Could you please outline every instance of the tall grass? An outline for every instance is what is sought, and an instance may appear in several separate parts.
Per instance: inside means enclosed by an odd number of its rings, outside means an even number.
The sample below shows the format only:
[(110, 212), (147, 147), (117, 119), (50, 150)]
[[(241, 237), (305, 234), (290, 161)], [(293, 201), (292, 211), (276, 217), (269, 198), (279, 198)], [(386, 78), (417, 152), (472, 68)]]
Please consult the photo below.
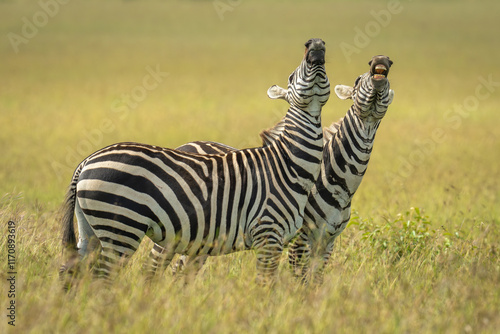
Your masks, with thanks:
[[(398, 332), (495, 332), (499, 327), (500, 296), (497, 287), (500, 282), (500, 262), (498, 256), (498, 231), (484, 222), (460, 231), (426, 230), (425, 226), (437, 226), (431, 217), (415, 216), (415, 209), (392, 218), (384, 225), (378, 225), (371, 220), (357, 216), (338, 241), (333, 257), (326, 271), (325, 284), (317, 287), (304, 287), (292, 278), (284, 257), (280, 270), (278, 282), (272, 287), (255, 286), (255, 259), (251, 251), (210, 259), (200, 274), (190, 283), (173, 277), (169, 271), (151, 283), (146, 283), (141, 273), (142, 264), (151, 243), (145, 242), (129, 264), (122, 269), (113, 284), (108, 287), (86, 275), (67, 293), (62, 290), (57, 274), (60, 258), (57, 226), (51, 223), (55, 217), (22, 207), (15, 198), (4, 198), (0, 217), (3, 221), (15, 220), (18, 224), (17, 254), (18, 258), (16, 331), (25, 333), (58, 332), (92, 333), (96, 332), (168, 332), (176, 333), (199, 332), (207, 333), (262, 332), (276, 333), (373, 332), (389, 333)], [(2, 238), (1, 250), (7, 247)], [(1, 280), (5, 286), (5, 273)]]
[[(17, 322), (13, 329), (2, 319), (0, 328), (22, 332), (182, 332), (226, 333), (239, 332), (294, 333), (498, 332), (500, 311), (498, 246), (500, 238), (499, 163), (500, 142), (497, 121), (500, 96), (497, 85), (456, 122), (454, 108), (471, 102), (482, 78), (500, 82), (497, 14), (500, 7), (497, 1), (399, 1), (401, 9), (359, 52), (346, 57), (340, 45), (355, 42), (357, 32), (376, 20), (372, 14), (389, 9), (387, 1), (240, 2), (220, 20), (212, 1), (148, 1), (70, 1), (15, 53), (7, 37), (10, 32), (21, 34), (23, 24), (41, 10), (38, 2), (0, 1), (1, 64), (0, 69), (0, 222), (16, 222), (17, 280)], [(255, 286), (255, 258), (250, 251), (211, 259), (197, 278), (187, 284), (168, 273), (148, 286), (139, 272), (152, 242), (146, 240), (112, 286), (106, 288), (86, 277), (69, 293), (62, 292), (57, 275), (61, 251), (58, 209), (74, 168), (87, 155), (104, 146), (119, 141), (135, 141), (171, 147), (193, 140), (215, 140), (237, 147), (259, 146), (258, 133), (285, 115), (286, 103), (268, 100), (264, 92), (273, 84), (285, 85), (287, 76), (301, 60), (303, 43), (310, 37), (321, 37), (327, 42), (327, 71), (332, 84), (352, 84), (357, 76), (367, 70), (369, 58), (383, 53), (395, 61), (389, 79), (397, 95), (379, 129), (369, 169), (353, 201), (353, 221), (338, 240), (322, 287), (302, 287), (291, 277), (284, 256), (278, 283), (270, 289)], [(147, 67), (169, 73), (133, 107), (117, 109), (149, 73)], [(332, 95), (322, 114), (324, 126), (344, 115), (350, 105)], [(2, 292), (8, 290), (6, 270), (1, 277)], [(3, 310), (9, 299), (4, 293), (0, 300)], [(7, 249), (7, 237), (1, 239), (0, 249)], [(436, 130), (444, 135), (439, 141), (433, 140)]]

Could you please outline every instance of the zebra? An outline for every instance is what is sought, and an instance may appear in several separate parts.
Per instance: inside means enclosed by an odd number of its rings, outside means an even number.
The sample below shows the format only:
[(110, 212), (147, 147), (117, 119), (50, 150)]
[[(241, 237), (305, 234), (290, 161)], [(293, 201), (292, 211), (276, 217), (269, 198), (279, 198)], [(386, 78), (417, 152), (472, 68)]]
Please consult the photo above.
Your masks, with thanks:
[(352, 199), (360, 184), (366, 171), (373, 148), (375, 136), (381, 122), (394, 98), (394, 92), (390, 87), (388, 76), (390, 68), (393, 63), (387, 56), (379, 55), (374, 57), (369, 61), (370, 70), (357, 78), (353, 87), (339, 84), (335, 88), (335, 93), (341, 99), (352, 99), (353, 102), (346, 115), (339, 121), (332, 124), (324, 130), (324, 141), (323, 158), (320, 174), (309, 196), (306, 206), (303, 225), (289, 250), (289, 261), (296, 273), (306, 281), (311, 274), (315, 283), (321, 284), (323, 280), (325, 267), (331, 256), (335, 240), (346, 227), (350, 219)]
[[(124, 262), (135, 253), (145, 235), (155, 243), (150, 255), (149, 276), (166, 267), (176, 253), (194, 256), (220, 255), (242, 250), (254, 249), (257, 257), (257, 283), (273, 282), (283, 246), (299, 230), (308, 194), (318, 176), (322, 155), (321, 109), (330, 96), (330, 85), (324, 68), (326, 47), (323, 40), (315, 38), (306, 42), (304, 56), (300, 64), (288, 79), (288, 87), (285, 98), (290, 105), (284, 120), (286, 129), (271, 145), (212, 155), (203, 155), (132, 142), (114, 144), (97, 151), (82, 161), (75, 171), (63, 207), (63, 247), (69, 260), (60, 267), (60, 276), (74, 272), (79, 259), (89, 253), (88, 242), (95, 237), (100, 245), (100, 253), (93, 269), (96, 276), (109, 280), (120, 262)], [(78, 222), (79, 240), (77, 245), (73, 222), (75, 214)], [(267, 92), (271, 95), (275, 93), (274, 86)]]
[[(296, 275), (307, 283), (309, 275), (314, 275), (314, 282), (320, 284), (323, 280), (323, 269), (331, 256), (335, 239), (345, 228), (350, 219), (352, 199), (365, 174), (373, 146), (375, 135), (379, 125), (394, 97), (394, 92), (391, 88), (387, 77), (392, 63), (388, 56), (373, 56), (369, 62), (370, 70), (357, 78), (353, 87), (338, 84), (334, 89), (339, 99), (352, 99), (353, 103), (345, 117), (323, 129), (324, 137), (323, 157), (320, 174), (308, 198), (302, 227), (289, 247), (289, 261)], [(194, 151), (207, 154), (237, 150), (224, 144), (198, 141), (179, 146), (177, 150)], [(273, 127), (260, 133), (264, 146), (272, 144), (284, 129), (285, 123), (283, 119)], [(174, 272), (181, 270), (191, 260), (182, 256), (173, 267)], [(275, 86), (275, 98), (285, 98), (286, 90)], [(311, 257), (321, 259), (312, 264), (314, 268), (311, 268)]]

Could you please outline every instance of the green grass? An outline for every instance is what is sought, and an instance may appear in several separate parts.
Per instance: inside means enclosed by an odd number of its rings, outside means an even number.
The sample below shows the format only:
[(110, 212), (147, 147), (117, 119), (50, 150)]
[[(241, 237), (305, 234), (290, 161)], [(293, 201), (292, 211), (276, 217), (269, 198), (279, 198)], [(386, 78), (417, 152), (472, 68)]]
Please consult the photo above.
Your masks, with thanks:
[[(346, 59), (339, 45), (354, 42), (357, 30), (374, 21), (371, 11), (387, 10), (388, 1), (288, 2), (242, 1), (220, 19), (211, 1), (73, 1), (59, 7), (59, 12), (15, 53), (6, 34), (21, 34), (24, 16), (31, 21), (40, 8), (36, 1), (0, 1), (0, 51), (2, 55), (0, 93), (0, 221), (6, 226), (9, 219), (17, 223), (17, 332), (94, 332), (315, 333), (334, 332), (357, 333), (445, 333), (476, 332), (495, 333), (500, 329), (500, 269), (498, 246), (500, 239), (500, 143), (497, 116), (500, 103), (499, 85), (460, 118), (452, 110), (473, 100), (482, 77), (500, 83), (497, 1), (400, 1), (401, 10), (358, 52)], [(378, 132), (370, 167), (353, 201), (354, 219), (339, 239), (322, 287), (304, 288), (294, 281), (283, 262), (278, 283), (271, 289), (255, 286), (255, 257), (250, 251), (211, 259), (193, 283), (185, 285), (167, 272), (159, 281), (145, 287), (139, 271), (151, 244), (148, 240), (121, 273), (116, 283), (106, 290), (87, 278), (67, 296), (61, 291), (57, 276), (61, 250), (57, 211), (75, 167), (87, 155), (104, 146), (119, 141), (135, 141), (172, 147), (194, 140), (216, 140), (239, 148), (259, 145), (258, 133), (281, 118), (286, 111), (286, 103), (267, 99), (265, 92), (272, 83), (282, 85), (301, 59), (305, 40), (319, 36), (327, 42), (327, 71), (332, 84), (352, 84), (374, 54), (385, 54), (395, 61), (389, 77), (396, 96)], [(169, 74), (134, 107), (117, 109), (115, 104), (143, 84), (149, 66)], [(350, 104), (333, 96), (323, 110), (324, 126), (344, 115)], [(0, 243), (6, 264), (7, 226)], [(10, 299), (3, 292), (0, 303), (5, 311)], [(2, 291), (7, 291), (7, 274), (2, 272)], [(437, 130), (446, 136), (441, 141), (432, 140)], [(12, 329), (3, 318), (0, 330)]]

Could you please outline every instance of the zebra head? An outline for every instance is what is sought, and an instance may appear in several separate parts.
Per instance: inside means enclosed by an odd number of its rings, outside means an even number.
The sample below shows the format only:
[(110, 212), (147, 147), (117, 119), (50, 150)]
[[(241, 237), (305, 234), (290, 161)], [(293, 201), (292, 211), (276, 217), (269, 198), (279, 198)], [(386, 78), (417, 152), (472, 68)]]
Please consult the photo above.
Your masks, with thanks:
[(367, 119), (379, 120), (384, 117), (388, 107), (392, 102), (394, 96), (394, 92), (391, 88), (387, 77), (391, 66), (393, 63), (387, 56), (379, 55), (373, 57), (368, 64), (370, 65), (370, 70), (357, 78), (353, 87), (342, 85), (336, 85), (335, 90), (338, 97), (342, 99), (353, 99), (353, 108), (360, 118)]
[(292, 106), (309, 112), (315, 115), (319, 113), (322, 107), (328, 100), (330, 93), (330, 86), (324, 66), (325, 62), (325, 54), (326, 50), (324, 41), (318, 38), (309, 39), (305, 44), (305, 51), (303, 59), (300, 65), (290, 75), (288, 79), (288, 90), (275, 85), (268, 89), (268, 96), (273, 99), (284, 99)]

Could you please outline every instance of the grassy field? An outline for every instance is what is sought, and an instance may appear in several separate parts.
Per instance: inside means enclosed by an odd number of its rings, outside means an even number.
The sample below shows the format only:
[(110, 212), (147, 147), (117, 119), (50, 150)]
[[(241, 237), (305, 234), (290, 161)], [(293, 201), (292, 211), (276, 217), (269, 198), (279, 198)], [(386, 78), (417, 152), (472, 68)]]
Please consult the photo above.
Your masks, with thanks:
[[(0, 221), (4, 227), (0, 247), (3, 258), (0, 332), (39, 333), (336, 333), (496, 333), (500, 331), (500, 131), (498, 125), (500, 86), (499, 1), (274, 1), (69, 1), (64, 4), (51, 0), (37, 2), (0, 0), (0, 122)], [(259, 145), (258, 132), (279, 120), (287, 112), (285, 102), (268, 100), (265, 92), (272, 84), (282, 85), (301, 60), (305, 40), (320, 36), (327, 44), (327, 71), (331, 84), (352, 84), (357, 76), (369, 69), (367, 63), (373, 55), (386, 54), (394, 61), (389, 78), (397, 95), (380, 127), (368, 171), (354, 199), (352, 223), (339, 238), (322, 287), (302, 287), (291, 277), (284, 260), (280, 272), (280, 279), (272, 289), (255, 286), (255, 254), (246, 252), (210, 259), (201, 274), (190, 285), (174, 279), (169, 272), (152, 285), (144, 285), (140, 270), (152, 242), (146, 241), (110, 288), (86, 278), (67, 295), (62, 291), (56, 274), (61, 261), (60, 231), (57, 213), (75, 166), (90, 153), (106, 145), (121, 141), (134, 141), (170, 147), (194, 140), (213, 140), (241, 148)], [(343, 116), (350, 105), (332, 95), (322, 114), (325, 127)], [(15, 224), (15, 267), (8, 268), (9, 220)], [(15, 327), (9, 325), (8, 308), (15, 302)], [(12, 269), (16, 271), (14, 284), (8, 281)]]

